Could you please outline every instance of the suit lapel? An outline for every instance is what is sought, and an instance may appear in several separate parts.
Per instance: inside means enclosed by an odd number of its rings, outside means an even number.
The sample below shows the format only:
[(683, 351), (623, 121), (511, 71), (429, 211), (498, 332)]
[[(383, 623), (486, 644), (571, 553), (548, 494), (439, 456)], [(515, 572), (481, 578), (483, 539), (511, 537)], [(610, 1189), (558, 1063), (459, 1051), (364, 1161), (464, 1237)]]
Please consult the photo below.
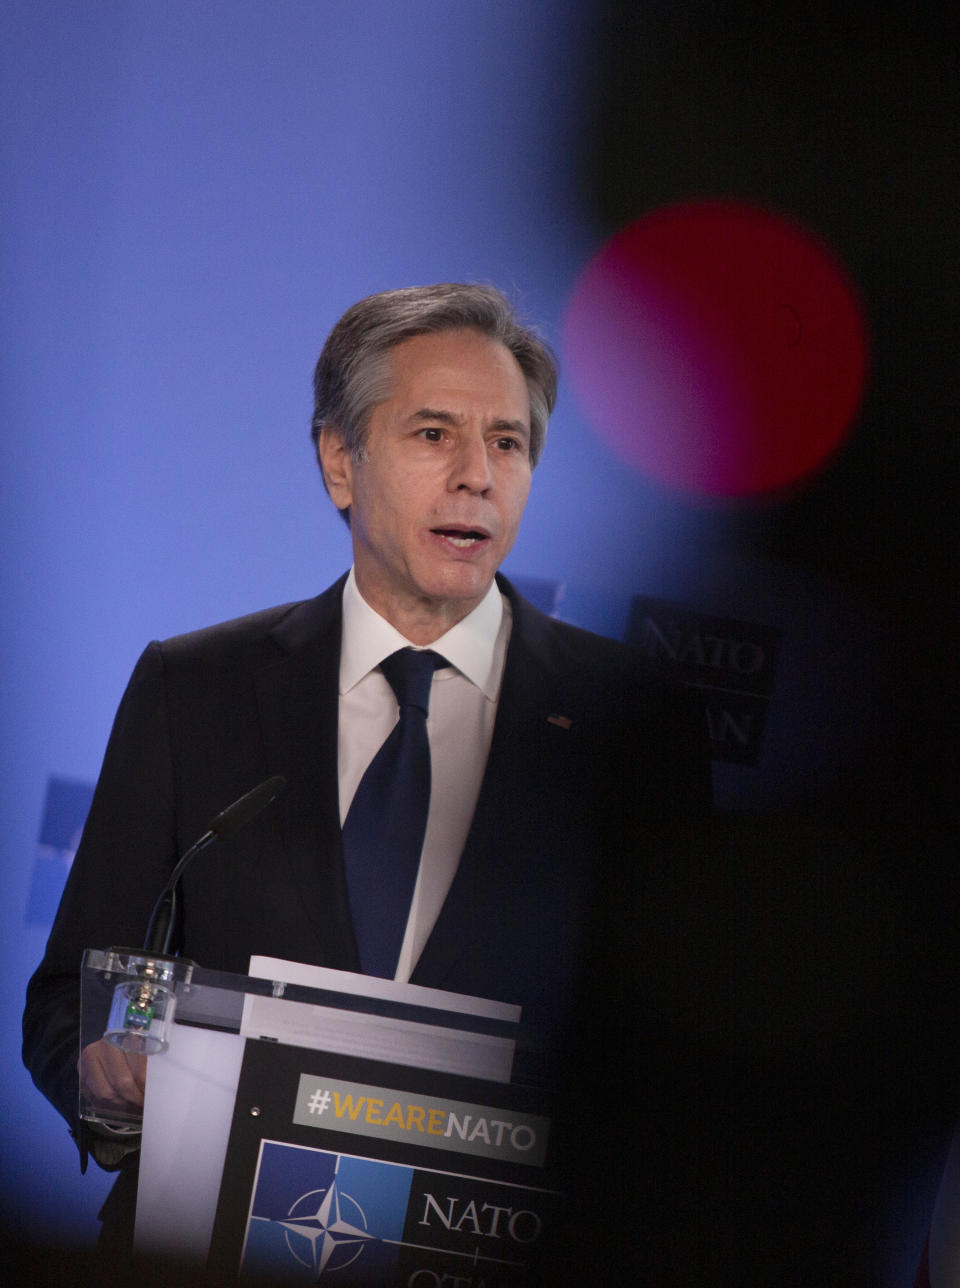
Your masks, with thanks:
[[(455, 979), (459, 961), (490, 958), (492, 928), (498, 925), (516, 890), (518, 857), (530, 848), (533, 835), (529, 810), (531, 801), (555, 799), (557, 783), (566, 777), (563, 767), (572, 748), (564, 717), (579, 725), (580, 710), (571, 708), (562, 659), (556, 653), (547, 619), (518, 597), (506, 581), (498, 579), (510, 598), (513, 611), (513, 623), (491, 748), (474, 817), (451, 889), (413, 975), (413, 981), (438, 986)], [(540, 853), (550, 846), (550, 837), (541, 830), (533, 842)], [(550, 722), (551, 715), (561, 715), (561, 724)]]
[(338, 688), (343, 578), (321, 596), (298, 607), (274, 629), (273, 636), (284, 655), (257, 675), (257, 688), (262, 730), (270, 772), (284, 774), (288, 786), (279, 801), (284, 853), (292, 889), (308, 921), (316, 928), (316, 949), (310, 958), (343, 969), (359, 969), (347, 898), (340, 835), (337, 764), (338, 754)]

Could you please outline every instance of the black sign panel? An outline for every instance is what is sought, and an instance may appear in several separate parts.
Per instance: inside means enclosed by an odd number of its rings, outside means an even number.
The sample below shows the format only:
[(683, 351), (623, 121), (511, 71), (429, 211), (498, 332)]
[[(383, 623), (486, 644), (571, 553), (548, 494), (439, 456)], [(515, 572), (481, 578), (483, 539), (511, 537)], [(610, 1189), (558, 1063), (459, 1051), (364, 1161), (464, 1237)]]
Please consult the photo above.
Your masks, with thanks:
[(211, 1269), (252, 1281), (328, 1283), (346, 1288), (450, 1288), (516, 1288), (534, 1283), (561, 1221), (561, 1198), (550, 1182), (550, 1105), (539, 1091), (260, 1041), (247, 1042), (210, 1254)]
[(756, 764), (762, 749), (767, 704), (772, 692), (780, 633), (775, 627), (705, 615), (684, 606), (655, 597), (637, 596), (633, 600), (625, 639), (647, 657), (675, 673), (682, 682), (701, 691), (714, 759), (745, 764)]

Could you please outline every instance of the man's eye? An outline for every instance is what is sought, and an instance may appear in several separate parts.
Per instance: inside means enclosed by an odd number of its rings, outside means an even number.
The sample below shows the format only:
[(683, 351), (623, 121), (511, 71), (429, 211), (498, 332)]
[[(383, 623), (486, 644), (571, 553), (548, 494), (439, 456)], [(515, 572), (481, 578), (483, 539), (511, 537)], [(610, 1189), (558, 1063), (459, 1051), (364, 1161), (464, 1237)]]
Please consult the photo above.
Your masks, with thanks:
[(438, 427), (425, 427), (421, 432), (422, 436), (429, 442), (440, 442), (443, 437), (443, 430)]
[(522, 450), (522, 444), (518, 439), (507, 436), (502, 436), (496, 440), (496, 444), (499, 449), (505, 452), (519, 451)]

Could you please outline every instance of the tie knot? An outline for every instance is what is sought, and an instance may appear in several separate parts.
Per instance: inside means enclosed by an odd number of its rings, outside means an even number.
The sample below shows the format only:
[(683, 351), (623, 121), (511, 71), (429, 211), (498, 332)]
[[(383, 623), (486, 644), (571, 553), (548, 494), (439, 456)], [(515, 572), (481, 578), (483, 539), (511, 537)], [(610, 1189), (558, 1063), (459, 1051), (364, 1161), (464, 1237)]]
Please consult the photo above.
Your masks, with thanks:
[(420, 708), (425, 715), (428, 711), (431, 681), (435, 670), (449, 665), (442, 656), (430, 650), (417, 650), (410, 648), (402, 648), (385, 659), (380, 666), (395, 694), (400, 707), (413, 706)]

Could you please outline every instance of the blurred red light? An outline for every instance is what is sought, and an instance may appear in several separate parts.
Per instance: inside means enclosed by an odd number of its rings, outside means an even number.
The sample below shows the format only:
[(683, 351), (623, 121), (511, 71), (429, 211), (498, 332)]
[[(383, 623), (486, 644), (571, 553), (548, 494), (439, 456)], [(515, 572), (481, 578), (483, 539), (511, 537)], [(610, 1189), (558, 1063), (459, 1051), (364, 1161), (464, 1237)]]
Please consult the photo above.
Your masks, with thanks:
[(614, 236), (589, 262), (573, 289), (564, 324), (565, 366), (575, 393), (592, 425), (622, 459), (661, 482), (685, 491), (722, 496), (748, 496), (779, 490), (809, 476), (832, 456), (848, 432), (861, 402), (867, 367), (867, 342), (862, 313), (846, 273), (828, 250), (794, 222), (742, 203), (704, 202), (665, 208), (639, 219)]

